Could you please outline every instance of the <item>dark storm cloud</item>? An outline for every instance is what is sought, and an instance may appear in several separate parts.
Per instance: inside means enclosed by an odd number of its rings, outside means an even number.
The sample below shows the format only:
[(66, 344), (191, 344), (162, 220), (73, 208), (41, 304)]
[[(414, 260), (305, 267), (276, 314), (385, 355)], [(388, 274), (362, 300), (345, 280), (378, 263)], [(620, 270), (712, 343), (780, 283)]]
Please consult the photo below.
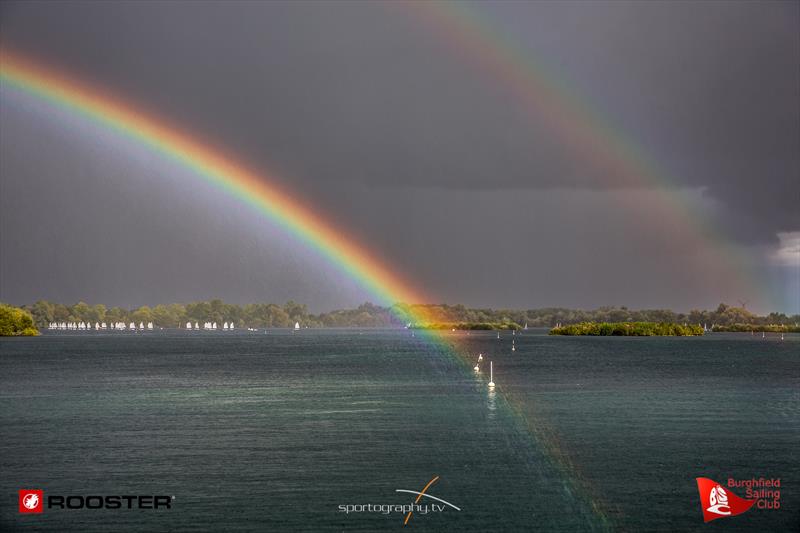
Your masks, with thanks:
[[(414, 9), (370, 3), (53, 2), (0, 4), (0, 43), (108, 88), (262, 168), (270, 168), (292, 191), (316, 204), (374, 249), (437, 287), (455, 283), (448, 257), (469, 248), (469, 240), (432, 213), (404, 223), (381, 220), (385, 213), (413, 212), (416, 206), (439, 209), (466, 224), (477, 213), (486, 226), (501, 218), (515, 228), (556, 224), (571, 231), (582, 226), (552, 212), (548, 216), (519, 212), (509, 220), (498, 197), (557, 198), (567, 206), (561, 214), (591, 198), (614, 205), (606, 194), (620, 185), (620, 179), (565, 143), (562, 135), (526, 109), (508, 88), (451, 44), (435, 24), (422, 23)], [(652, 162), (655, 179), (643, 179), (641, 184), (705, 192), (707, 208), (731, 237), (745, 243), (773, 242), (777, 232), (799, 231), (800, 169), (799, 39), (800, 7), (796, 2), (584, 2), (531, 2), (527, 3), (482, 3), (474, 6), (497, 35), (504, 35), (576, 93), (582, 102), (605, 118), (602, 122)], [(413, 235), (447, 236), (439, 271), (429, 261), (437, 253), (413, 240)], [(536, 252), (514, 249), (514, 264), (529, 265), (528, 276), (542, 275)], [(19, 157), (5, 164), (3, 180), (20, 180), (26, 163)], [(22, 117), (4, 112), (3, 137), (11, 137)], [(643, 257), (659, 253), (646, 238), (631, 239)], [(86, 205), (101, 206), (106, 199), (98, 192), (86, 195)], [(657, 191), (643, 192), (643, 202), (657, 202)], [(562, 254), (562, 244), (550, 242), (549, 254)], [(578, 232), (572, 238), (590, 248), (592, 243)], [(502, 274), (504, 266), (486, 266), (488, 274)], [(4, 224), (18, 215), (9, 204)], [(612, 263), (598, 270), (599, 276), (615, 269)], [(425, 199), (425, 193), (441, 199), (440, 205)], [(449, 192), (461, 199), (448, 204)], [(498, 293), (497, 304), (511, 301)]]
[[(461, 187), (608, 187), (619, 180), (588, 157), (565, 146), (559, 132), (524, 113), (501, 79), (492, 79), (433, 31), (437, 26), (419, 23), (413, 10), (332, 2), (288, 4), (84, 3), (4, 4), (2, 42), (109, 85), (239, 151), (256, 160), (280, 168), (308, 190), (346, 180), (362, 180), (374, 185)], [(746, 238), (773, 239), (776, 231), (798, 229), (796, 202), (800, 193), (800, 136), (798, 3), (548, 2), (475, 5), (498, 34), (504, 33), (608, 119), (608, 124), (653, 158), (671, 185), (701, 186), (731, 209), (730, 223), (742, 217), (758, 231)]]

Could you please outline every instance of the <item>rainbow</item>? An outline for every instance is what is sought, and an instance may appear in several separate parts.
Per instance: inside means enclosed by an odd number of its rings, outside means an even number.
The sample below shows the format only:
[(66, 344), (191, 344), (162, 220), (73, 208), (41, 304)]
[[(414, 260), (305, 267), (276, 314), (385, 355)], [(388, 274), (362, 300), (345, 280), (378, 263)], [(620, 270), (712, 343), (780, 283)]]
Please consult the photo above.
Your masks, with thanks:
[[(89, 87), (50, 68), (44, 68), (15, 53), (0, 49), (0, 80), (12, 87), (97, 123), (178, 163), (213, 185), (254, 208), (324, 257), (344, 273), (356, 280), (383, 304), (392, 305), (400, 302), (410, 304), (425, 303), (425, 298), (405, 280), (401, 279), (362, 247), (329, 222), (276, 186), (268, 173), (258, 173), (174, 127), (164, 120), (147, 114), (104, 93), (97, 88)], [(407, 319), (424, 323), (429, 319), (419, 312)]]
[[(18, 54), (0, 49), (0, 82), (45, 102), (101, 125), (120, 135), (148, 148), (192, 171), (201, 178), (255, 209), (324, 257), (341, 271), (355, 280), (383, 303), (425, 303), (426, 299), (407, 282), (394, 274), (361, 246), (329, 222), (271, 183), (270, 174), (258, 173), (167, 123), (116, 99), (96, 88), (87, 86), (51, 68), (46, 68)], [(605, 524), (608, 520), (594, 496), (577, 480), (570, 482), (568, 478), (575, 478), (575, 468), (555, 442), (540, 431), (531, 430), (520, 410), (500, 398), (516, 419), (516, 423), (530, 431), (568, 483), (588, 501), (598, 518)], [(457, 338), (436, 330), (420, 330), (420, 338), (439, 349), (439, 353), (454, 359), (460, 368), (469, 372), (471, 365), (456, 348)], [(418, 306), (394, 306), (393, 310), (400, 319), (422, 324), (437, 320)]]
[(708, 217), (688, 203), (680, 193), (674, 192), (676, 182), (656, 159), (639, 143), (615, 126), (611, 120), (571, 85), (567, 85), (544, 61), (517, 45), (477, 4), (454, 1), (433, 1), (429, 2), (399, 2), (385, 4), (391, 9), (399, 9), (439, 38), (443, 44), (464, 62), (471, 65), (505, 96), (510, 96), (530, 120), (545, 124), (576, 156), (583, 157), (596, 171), (593, 178), (606, 181), (614, 187), (646, 187), (659, 191), (661, 202), (646, 213), (633, 201), (620, 200), (637, 216), (647, 216), (670, 223), (671, 236), (676, 242), (691, 243), (695, 249), (715, 253), (714, 267), (704, 272), (710, 280), (725, 279), (737, 290), (746, 292), (747, 296), (765, 308), (769, 306), (766, 300), (779, 298), (776, 293), (765, 299), (764, 288), (758, 286), (749, 256), (735, 246)]

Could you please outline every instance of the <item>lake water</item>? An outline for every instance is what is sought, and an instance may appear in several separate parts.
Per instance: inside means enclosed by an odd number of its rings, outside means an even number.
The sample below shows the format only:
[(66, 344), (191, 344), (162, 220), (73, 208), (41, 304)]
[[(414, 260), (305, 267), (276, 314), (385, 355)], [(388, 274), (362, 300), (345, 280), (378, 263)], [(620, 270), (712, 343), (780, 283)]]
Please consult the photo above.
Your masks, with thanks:
[[(427, 492), (461, 510), (424, 496), (429, 512), (415, 511), (406, 527), (432, 531), (711, 531), (800, 531), (800, 344), (799, 336), (761, 338), (735, 334), (715, 334), (700, 338), (553, 338), (532, 330), (516, 336), (516, 352), (511, 352), (511, 336), (477, 332), (445, 334), (467, 354), (482, 352), (495, 363), (496, 392), (488, 391), (486, 374), (475, 374), (464, 360), (405, 331), (305, 330), (270, 334), (163, 332), (147, 334), (65, 334), (0, 340), (0, 530), (105, 531), (146, 530), (370, 531), (402, 528), (406, 513), (387, 506), (413, 503), (416, 495), (395, 490), (418, 491), (439, 475)], [(728, 479), (781, 478), (780, 509), (756, 509), (704, 525), (694, 478), (707, 476), (725, 485)], [(46, 495), (174, 495), (170, 510), (47, 509), (41, 514), (18, 514), (17, 489), (43, 489)], [(387, 512), (355, 512), (367, 503)], [(429, 504), (444, 506), (436, 513)]]

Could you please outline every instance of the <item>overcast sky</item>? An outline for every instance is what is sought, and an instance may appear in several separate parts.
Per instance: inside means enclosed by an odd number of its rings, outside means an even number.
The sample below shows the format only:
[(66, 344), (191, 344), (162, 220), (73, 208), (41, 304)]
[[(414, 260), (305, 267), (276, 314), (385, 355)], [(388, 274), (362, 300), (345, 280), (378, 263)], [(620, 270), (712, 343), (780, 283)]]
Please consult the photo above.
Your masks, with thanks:
[[(171, 121), (275, 179), (351, 235), (434, 302), (514, 308), (617, 305), (687, 309), (744, 301), (754, 310), (800, 312), (800, 2), (585, 2), (476, 3), (465, 6), (482, 23), (479, 50), (517, 49), (519, 72), (538, 72), (594, 113), (613, 137), (644, 157), (660, 177), (624, 180), (567, 141), (566, 135), (506, 82), (448, 36), (447, 24), (414, 7), (374, 3), (4, 2), (0, 5), (0, 46), (58, 68)], [(298, 300), (318, 311), (354, 305), (374, 297), (271, 223), (174, 164), (95, 125), (4, 86), (0, 90), (0, 299), (21, 305), (40, 298), (131, 306), (218, 297), (234, 302)], [(585, 116), (568, 109), (566, 130), (590, 131), (601, 150), (610, 136), (583, 123)], [(701, 236), (687, 239), (687, 227)]]

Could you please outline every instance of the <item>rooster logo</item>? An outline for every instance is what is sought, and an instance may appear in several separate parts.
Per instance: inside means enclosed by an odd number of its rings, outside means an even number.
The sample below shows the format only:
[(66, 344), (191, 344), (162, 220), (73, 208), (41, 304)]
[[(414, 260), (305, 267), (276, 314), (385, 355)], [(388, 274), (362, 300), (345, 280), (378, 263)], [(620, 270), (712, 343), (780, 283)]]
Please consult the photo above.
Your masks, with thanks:
[(39, 496), (34, 493), (29, 493), (23, 497), (23, 505), (28, 509), (34, 509), (38, 506), (39, 502)]
[(18, 508), (20, 513), (41, 513), (43, 510), (43, 493), (41, 490), (31, 489), (22, 489), (18, 491)]

